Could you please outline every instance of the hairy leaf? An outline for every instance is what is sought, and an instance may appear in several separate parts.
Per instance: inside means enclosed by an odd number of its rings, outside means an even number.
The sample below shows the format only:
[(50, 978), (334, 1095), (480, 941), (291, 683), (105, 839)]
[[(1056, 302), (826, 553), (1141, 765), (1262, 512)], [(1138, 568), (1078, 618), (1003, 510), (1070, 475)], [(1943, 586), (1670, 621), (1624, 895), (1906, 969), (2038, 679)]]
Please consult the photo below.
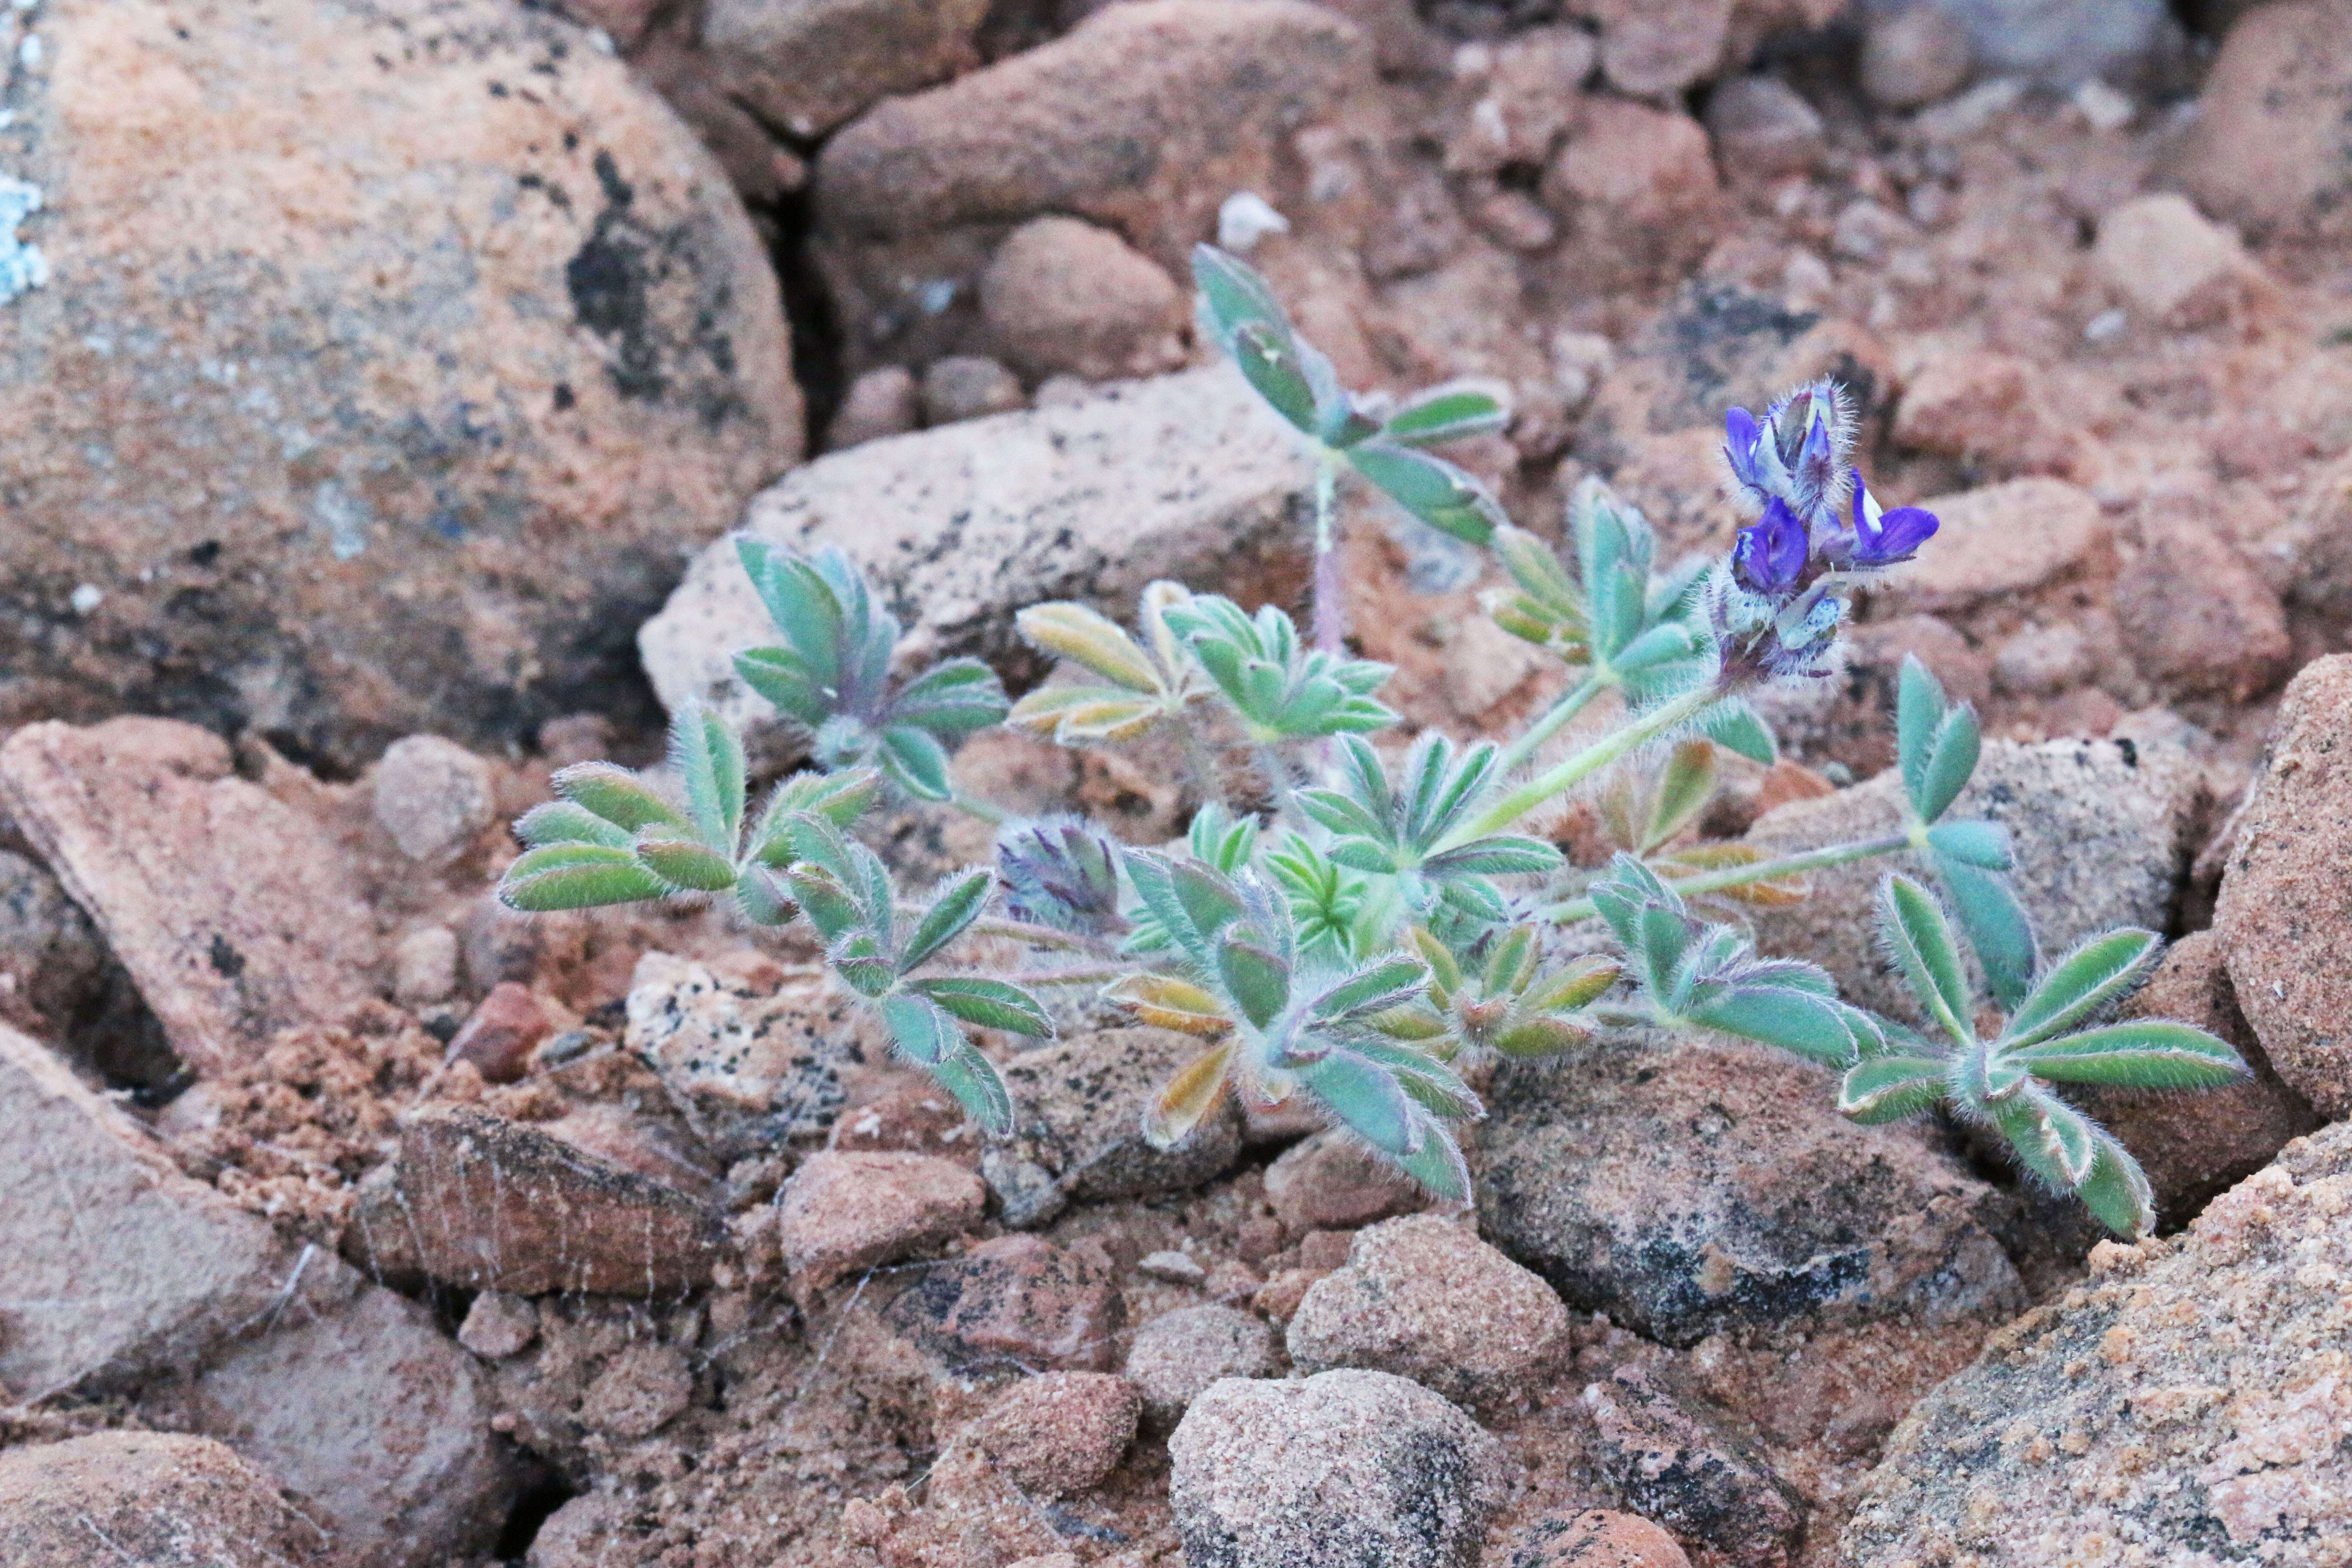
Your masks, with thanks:
[(1412, 1152), (1421, 1139), (1424, 1124), (1415, 1118), (1413, 1104), (1392, 1074), (1353, 1051), (1336, 1049), (1298, 1069), (1301, 1082), (1332, 1116), (1372, 1145), (1394, 1157)]
[(525, 845), (534, 847), (560, 844), (590, 844), (626, 850), (635, 840), (631, 831), (578, 805), (567, 801), (545, 802), (529, 810), (514, 826), (514, 833)]
[(926, 996), (902, 992), (884, 996), (875, 1005), (897, 1046), (910, 1059), (923, 1066), (935, 1068), (966, 1045), (953, 1017)]
[(1946, 1062), (1937, 1058), (1914, 1056), (1884, 1056), (1863, 1061), (1850, 1068), (1842, 1080), (1837, 1109), (1859, 1123), (1873, 1125), (1906, 1119), (1932, 1110), (1946, 1095)]
[(631, 834), (642, 827), (658, 823), (687, 826), (685, 816), (637, 774), (609, 763), (593, 762), (571, 765), (555, 773), (550, 783), (558, 798), (575, 804)]
[(1917, 882), (1898, 874), (1887, 877), (1881, 888), (1881, 931), (1924, 1010), (1964, 1049), (1976, 1042), (1971, 1022), (1973, 1009), (1961, 963), (1941, 908), (1928, 891)]
[(990, 1138), (1008, 1137), (1014, 1129), (1014, 1111), (1010, 1094), (996, 1067), (967, 1041), (931, 1068), (932, 1072)]
[(1430, 389), (1407, 399), (1380, 427), (1382, 440), (1407, 446), (1430, 446), (1499, 430), (1508, 422), (1508, 412), (1490, 393), (1472, 387), (1451, 386)]
[(1412, 516), (1438, 531), (1473, 544), (1484, 545), (1507, 519), (1497, 501), (1473, 477), (1452, 464), (1411, 447), (1376, 439), (1350, 448), (1346, 456), (1357, 472)]
[(1140, 973), (1126, 977), (1105, 990), (1105, 998), (1132, 1009), (1142, 1023), (1210, 1037), (1229, 1032), (1234, 1025), (1223, 1004), (1215, 994), (1192, 983), (1169, 975)]
[(1159, 689), (1159, 675), (1147, 654), (1122, 627), (1097, 613), (1076, 604), (1055, 603), (1024, 609), (1016, 617), (1016, 630), (1032, 646), (1075, 662), (1107, 680), (1134, 692), (1151, 693)]
[(980, 917), (993, 888), (993, 874), (983, 868), (973, 868), (959, 874), (944, 883), (934, 900), (909, 933), (900, 955), (901, 972), (912, 971), (963, 932)]
[(1182, 1068), (1160, 1090), (1143, 1115), (1143, 1131), (1147, 1142), (1158, 1149), (1171, 1149), (1181, 1143), (1223, 1099), (1228, 1088), (1232, 1044), (1223, 1043), (1212, 1047)]
[(2118, 1142), (2102, 1131), (2095, 1133), (2096, 1151), (2091, 1174), (2075, 1188), (2077, 1197), (2108, 1227), (2130, 1240), (2151, 1233), (2157, 1223), (2151, 1186), (2137, 1163)]
[(2005, 1056), (2041, 1079), (2147, 1089), (2208, 1089), (2223, 1087), (2247, 1075), (2246, 1066), (2227, 1044), (2203, 1030), (2184, 1024), (2157, 1020), (2133, 1020), (2012, 1049)]
[(639, 833), (633, 848), (638, 862), (666, 882), (678, 888), (712, 892), (728, 890), (735, 885), (736, 876), (732, 862), (703, 843), (675, 836), (675, 828), (653, 827)]
[(510, 908), (525, 912), (551, 912), (656, 899), (669, 890), (662, 881), (640, 865), (625, 850), (597, 845), (564, 844), (530, 849), (509, 865), (499, 888), (499, 898)]
[(2154, 931), (2125, 927), (2089, 939), (2053, 966), (2011, 1014), (2002, 1037), (2008, 1045), (2021, 1046), (2050, 1039), (2122, 996), (2154, 960), (2162, 944)]
[(2015, 1007), (2030, 989), (2037, 962), (2037, 951), (2031, 922), (2007, 881), (1998, 875), (1938, 856), (1936, 871), (1951, 899), (1956, 918), (1981, 963), (1992, 996), (2005, 1007)]
[(1269, 1027), (1289, 1004), (1290, 967), (1281, 957), (1232, 932), (1217, 947), (1218, 971), (1225, 990), (1252, 1025), (1261, 1029)]
[(1043, 1005), (1028, 992), (1006, 981), (974, 975), (918, 977), (905, 983), (907, 990), (927, 997), (963, 1022), (1035, 1038), (1050, 1037), (1054, 1032), (1051, 1019)]

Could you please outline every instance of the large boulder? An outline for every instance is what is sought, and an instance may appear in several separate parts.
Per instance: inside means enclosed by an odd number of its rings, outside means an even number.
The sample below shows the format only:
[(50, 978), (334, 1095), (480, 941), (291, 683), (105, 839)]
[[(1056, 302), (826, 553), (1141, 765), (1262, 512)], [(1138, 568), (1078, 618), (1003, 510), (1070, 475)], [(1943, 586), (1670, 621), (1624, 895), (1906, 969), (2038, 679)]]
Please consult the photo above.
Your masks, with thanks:
[(0, 1279), (5, 1279), (7, 1333), (0, 1342), (0, 1384), (29, 1394), (114, 1394), (151, 1425), (216, 1436), (306, 1500), (352, 1568), (417, 1568), (467, 1555), (483, 1542), (512, 1494), (511, 1477), (490, 1432), (488, 1397), (467, 1357), (435, 1328), (425, 1309), (369, 1284), (330, 1253), (281, 1238), (268, 1223), (180, 1173), (135, 1122), (84, 1086), (38, 1043), (0, 1027), (0, 1123), (10, 1131), (0, 1154)]
[(1687, 1346), (1712, 1333), (1897, 1317), (1955, 1322), (1999, 1319), (2024, 1304), (2019, 1276), (1992, 1235), (1997, 1194), (1910, 1127), (1857, 1127), (1834, 1110), (1834, 1079), (1818, 1068), (1759, 1046), (1648, 1038), (1586, 1050), (1571, 1062), (1512, 1066), (1494, 1084), (1479, 1202), (1482, 1226), (1499, 1247), (1547, 1279), (1570, 1302), (1672, 1345)]
[(2343, 150), (2343, 119), (2352, 93), (2352, 13), (2335, 0), (2284, 0), (2249, 8), (2230, 32), (2207, 77), (2182, 159), (2181, 176), (2200, 205), (2219, 216), (2263, 230), (2290, 233), (2318, 227), (2338, 229), (2352, 180)]
[(801, 414), (774, 277), (724, 174), (655, 96), (569, 24), (495, 0), (391, 0), (358, 8), (299, 0), (265, 8), (137, 0), (63, 0), (46, 8), (13, 89), (10, 171), (42, 190), (44, 209), (25, 226), (52, 280), (1, 307), (0, 426), (15, 433), (0, 533), (0, 650), (16, 712), (141, 710), (281, 736), (284, 748), (347, 767), (412, 730), (499, 739), (608, 694), (632, 664), (627, 634), (675, 580), (684, 551), (727, 525), (745, 498), (799, 454)]
[(2342, 1438), (2352, 1423), (2352, 1303), (2342, 1262), (2352, 1249), (2352, 1129), (2338, 1125), (2286, 1146), (2278, 1162), (2217, 1199), (2182, 1237), (2126, 1248), (2111, 1243), (2094, 1250), (2087, 1281), (1992, 1337), (1977, 1364), (1937, 1388), (1897, 1428), (1841, 1541), (1848, 1564), (1972, 1562), (2019, 1568), (2090, 1562), (2322, 1563), (2340, 1562), (2352, 1533), (2352, 1458)]
[[(940, 652), (1013, 653), (1013, 615), (1041, 601), (1076, 596), (1126, 624), (1142, 587), (1154, 578), (1178, 577), (1198, 590), (1246, 593), (1274, 571), (1292, 571), (1312, 471), (1294, 437), (1226, 364), (1117, 388), (1073, 406), (1013, 413), (865, 444), (812, 462), (756, 499), (743, 523), (748, 534), (803, 551), (838, 546), (868, 573), (915, 634)], [(773, 710), (736, 678), (732, 655), (778, 637), (729, 541), (700, 554), (666, 607), (640, 630), (646, 671), (667, 706), (697, 698), (754, 732), (772, 730)]]
[(2261, 777), (2256, 781), (2225, 866), (2215, 924), (2239, 1004), (2279, 1078), (2330, 1119), (2352, 1115), (2352, 979), (2342, 959), (2352, 934), (2352, 656), (2336, 655), (2308, 664), (2288, 687)]

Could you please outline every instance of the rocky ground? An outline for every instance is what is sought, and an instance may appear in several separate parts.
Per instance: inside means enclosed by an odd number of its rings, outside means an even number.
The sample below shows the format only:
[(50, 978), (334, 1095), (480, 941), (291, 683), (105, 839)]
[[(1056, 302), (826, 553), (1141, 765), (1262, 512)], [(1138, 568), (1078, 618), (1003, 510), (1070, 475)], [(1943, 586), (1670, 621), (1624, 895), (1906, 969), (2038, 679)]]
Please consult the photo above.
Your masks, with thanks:
[[(390, 0), (364, 5), (21, 0), (0, 19), (0, 1532), (9, 1563), (580, 1568), (1564, 1568), (2352, 1563), (2352, 12), (2332, 0)], [(1477, 1212), (1438, 1214), (1364, 1153), (1289, 1120), (1228, 1113), (1172, 1153), (1142, 1141), (1136, 1110), (1187, 1042), (1079, 1005), (1047, 1047), (1005, 1058), (1018, 1130), (991, 1145), (827, 992), (814, 951), (689, 904), (523, 920), (487, 893), (555, 767), (597, 755), (656, 761), (662, 708), (697, 696), (752, 724), (760, 769), (797, 757), (726, 662), (762, 624), (719, 533), (844, 547), (884, 584), (926, 650), (986, 656), (1016, 690), (1041, 676), (1010, 615), (1055, 595), (1123, 613), (1150, 579), (1295, 602), (1307, 470), (1191, 329), (1184, 258), (1202, 238), (1246, 249), (1353, 386), (1487, 378), (1517, 413), (1467, 458), (1540, 532), (1585, 475), (1609, 479), (1681, 550), (1722, 550), (1721, 415), (1826, 373), (1854, 391), (1873, 489), (1942, 516), (1929, 557), (1863, 605), (1846, 675), (1774, 713), (1790, 761), (1735, 777), (1707, 826), (1777, 850), (1885, 827), (1895, 668), (1916, 651), (1993, 736), (1965, 808), (2010, 826), (2046, 946), (2127, 921), (2177, 939), (2136, 1009), (2201, 1023), (2255, 1065), (2244, 1085), (2197, 1100), (2109, 1094), (2098, 1110), (2148, 1165), (2168, 1234), (2126, 1248), (1946, 1127), (1850, 1125), (1811, 1066), (1743, 1045), (1640, 1039), (1497, 1077), (1472, 1147)], [(1351, 624), (1411, 725), (1495, 732), (1556, 690), (1557, 672), (1476, 612), (1477, 562), (1365, 508), (1348, 518)], [(962, 784), (1023, 812), (1085, 808), (1141, 844), (1178, 832), (1196, 804), (1158, 760), (985, 734), (957, 757)], [(1874, 869), (1853, 866), (1758, 930), (1874, 1004), (1891, 977), (1863, 933)], [(984, 825), (908, 808), (877, 840), (913, 877), (987, 858)]]

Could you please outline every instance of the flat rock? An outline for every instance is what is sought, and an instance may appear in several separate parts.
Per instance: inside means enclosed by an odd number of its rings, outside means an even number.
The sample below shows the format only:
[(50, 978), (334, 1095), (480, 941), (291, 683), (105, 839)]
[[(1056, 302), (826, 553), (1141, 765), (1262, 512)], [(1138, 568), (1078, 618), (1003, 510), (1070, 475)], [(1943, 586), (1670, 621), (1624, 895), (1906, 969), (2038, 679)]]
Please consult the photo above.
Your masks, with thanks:
[(1383, 1568), (1473, 1568), (1489, 1520), (1500, 1500), (1504, 1468), (1502, 1446), (1455, 1406), (1408, 1379), (1376, 1371), (1343, 1370), (1286, 1382), (1226, 1379), (1199, 1396), (1170, 1440), (1171, 1500), (1188, 1563), (1208, 1568), (1318, 1568), (1326, 1563), (1379, 1563)]
[(2242, 1562), (2313, 1568), (2340, 1561), (2352, 1531), (2352, 1465), (2341, 1438), (2352, 1418), (2352, 1380), (2346, 1375), (2352, 1312), (2343, 1260), (2352, 1253), (2352, 1129), (2339, 1124), (2288, 1145), (2276, 1163), (2215, 1200), (2184, 1235), (2128, 1248), (2105, 1243), (2092, 1254), (2090, 1279), (1993, 1336), (1977, 1363), (1928, 1394), (1897, 1427), (1839, 1543), (1847, 1563), (1976, 1560), (2030, 1568), (2128, 1555), (2148, 1563)]
[(1391, 1220), (1356, 1233), (1346, 1265), (1310, 1286), (1287, 1327), (1287, 1348), (1294, 1365), (1310, 1373), (1339, 1367), (1370, 1368), (1404, 1375), (1454, 1401), (1478, 1406), (1507, 1404), (1530, 1394), (1566, 1351), (1570, 1314), (1549, 1285), (1453, 1220), (1424, 1215)]
[(981, 1180), (963, 1165), (923, 1154), (886, 1152), (821, 1152), (809, 1155), (777, 1196), (776, 1220), (782, 1258), (795, 1293), (806, 1297), (850, 1273), (909, 1257), (977, 1225), (986, 1210), (986, 1191)]
[(1716, 1331), (1893, 1316), (1949, 1321), (2000, 1318), (2023, 1305), (2017, 1272), (1987, 1228), (1994, 1191), (1906, 1127), (1856, 1127), (1834, 1110), (1834, 1080), (1822, 1069), (1762, 1047), (1643, 1038), (1585, 1051), (1573, 1063), (1507, 1068), (1494, 1084), (1479, 1202), (1482, 1227), (1504, 1251), (1547, 1279), (1572, 1306), (1600, 1312), (1671, 1345), (1686, 1346)]
[(1277, 1370), (1271, 1331), (1264, 1318), (1223, 1303), (1212, 1302), (1169, 1311), (1136, 1330), (1124, 1366), (1126, 1378), (1139, 1391), (1147, 1418), (1160, 1430), (1172, 1427), (1195, 1398), (1222, 1378), (1268, 1378)]
[[(1948, 820), (1987, 819), (2010, 829), (2018, 864), (2011, 881), (2035, 929), (2044, 959), (2057, 959), (2088, 937), (2121, 925), (2167, 931), (2189, 863), (2189, 835), (2201, 786), (2196, 765), (2179, 746), (2103, 741), (2053, 741), (2032, 745), (1986, 741), (1974, 778), (1948, 814)], [(1895, 855), (1811, 874), (1811, 896), (1793, 907), (1753, 911), (1759, 948), (1811, 961), (1828, 968), (1846, 998), (1882, 1013), (1912, 1018), (1917, 1005), (1877, 945), (1876, 889), (1890, 869), (1925, 874), (1908, 855)], [(1747, 841), (1775, 854), (1899, 831), (1904, 810), (1900, 776), (1891, 770), (1861, 785), (1780, 807), (1757, 820)]]
[(17, 433), (0, 560), (0, 661), (49, 714), (161, 711), (230, 734), (249, 727), (352, 772), (399, 736), (430, 727), (464, 741), (517, 742), (545, 718), (605, 704), (635, 675), (627, 633), (674, 584), (681, 550), (708, 539), (800, 451), (802, 415), (774, 273), (724, 173), (648, 88), (570, 23), (493, 0), (391, 0), (363, 11), (308, 0), (260, 11), (215, 4), (181, 11), (142, 0), (65, 0), (39, 17), (40, 58), (10, 89), (11, 174), (41, 188), (47, 202), (23, 232), (46, 256), (53, 281), (10, 302), (0, 366), (0, 426)]
[(1003, 1065), (1004, 1078), (1014, 1102), (1015, 1126), (1011, 1137), (986, 1145), (980, 1168), (1001, 1204), (1004, 1222), (1018, 1228), (1046, 1224), (1070, 1201), (1106, 1200), (1188, 1190), (1220, 1174), (1239, 1156), (1242, 1118), (1230, 1099), (1174, 1149), (1156, 1149), (1143, 1136), (1139, 1111), (1167, 1081), (1201, 1053), (1198, 1038), (1164, 1029), (1140, 1027), (1102, 1031), (1021, 1054)]
[(0, 1273), (8, 1280), (8, 1333), (0, 1342), (0, 1383), (31, 1395), (79, 1390), (121, 1394), (151, 1423), (217, 1436), (302, 1497), (350, 1562), (363, 1568), (422, 1568), (466, 1550), (511, 1496), (512, 1480), (490, 1436), (487, 1403), (467, 1356), (434, 1329), (424, 1309), (370, 1285), (331, 1254), (282, 1240), (268, 1224), (175, 1169), (134, 1122), (83, 1086), (39, 1044), (0, 1027), (0, 1120), (13, 1133), (0, 1157)]
[[(903, 607), (910, 632), (941, 652), (1011, 653), (1013, 613), (1037, 602), (1074, 596), (1126, 623), (1144, 585), (1158, 577), (1185, 580), (1198, 591), (1242, 590), (1293, 560), (1311, 474), (1290, 431), (1225, 363), (1118, 388), (1077, 405), (973, 420), (834, 452), (791, 475), (754, 501), (743, 522), (750, 534), (802, 551), (839, 546), (874, 577), (887, 602)], [(727, 718), (761, 731), (773, 725), (772, 710), (734, 676), (732, 655), (776, 637), (730, 541), (699, 554), (666, 607), (639, 632), (646, 669), (665, 705), (700, 698)], [(1155, 8), (1150, 4), (1113, 7), (1105, 17)], [(1286, 0), (1234, 8), (1284, 11)]]
[(293, 1568), (323, 1561), (331, 1537), (284, 1497), (275, 1480), (214, 1439), (170, 1433), (106, 1432), (62, 1442), (0, 1450), (0, 1536), (5, 1536), (12, 1568), (85, 1568), (102, 1562), (113, 1568)]
[(354, 1223), (355, 1247), (388, 1279), (418, 1273), (464, 1288), (533, 1296), (559, 1290), (646, 1297), (669, 1296), (709, 1282), (725, 1254), (725, 1234), (714, 1214), (673, 1187), (593, 1154), (532, 1125), (463, 1107), (428, 1109), (404, 1127), (398, 1156), (364, 1192)]
[(2291, 682), (2224, 869), (2214, 929), (2223, 949), (2236, 997), (2279, 1078), (2330, 1119), (2352, 1115), (2352, 984), (2341, 959), (2352, 936), (2352, 656), (2336, 655), (2313, 661)]
[(1890, 595), (1905, 607), (1935, 613), (1966, 608), (2000, 595), (2025, 593), (2070, 577), (2112, 557), (2113, 533), (2095, 500), (2086, 491), (2058, 479), (2032, 477), (1916, 502), (1937, 516), (1940, 525), (1935, 544), (1891, 581)]
[(318, 822), (233, 773), (227, 747), (211, 732), (169, 720), (120, 719), (83, 730), (51, 721), (20, 728), (0, 746), (0, 800), (127, 970), (183, 1061), (201, 1076), (250, 1058), (276, 1030), (310, 1022), (336, 1022), (373, 994), (371, 973), (380, 956), (374, 917), (360, 898), (340, 847)]

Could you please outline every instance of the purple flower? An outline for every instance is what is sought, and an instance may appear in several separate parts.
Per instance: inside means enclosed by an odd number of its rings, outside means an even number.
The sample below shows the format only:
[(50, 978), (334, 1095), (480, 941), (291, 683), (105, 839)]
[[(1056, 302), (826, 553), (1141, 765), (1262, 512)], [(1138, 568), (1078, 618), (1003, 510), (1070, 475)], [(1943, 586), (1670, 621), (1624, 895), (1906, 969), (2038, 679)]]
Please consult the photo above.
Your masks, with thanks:
[(1856, 541), (1853, 554), (1853, 564), (1865, 567), (1883, 567), (1909, 560), (1938, 529), (1938, 519), (1927, 510), (1910, 506), (1882, 512), (1874, 498), (1868, 496), (1857, 470), (1853, 476), (1853, 518)]
[(1768, 596), (1782, 594), (1797, 585), (1805, 570), (1811, 553), (1808, 529), (1785, 502), (1776, 497), (1769, 500), (1760, 520), (1739, 531), (1733, 552), (1733, 572), (1740, 585), (1753, 593)]
[(1734, 406), (1727, 411), (1726, 417), (1727, 440), (1724, 454), (1738, 483), (1762, 493), (1766, 488), (1759, 462), (1760, 430), (1756, 418), (1745, 408)]

